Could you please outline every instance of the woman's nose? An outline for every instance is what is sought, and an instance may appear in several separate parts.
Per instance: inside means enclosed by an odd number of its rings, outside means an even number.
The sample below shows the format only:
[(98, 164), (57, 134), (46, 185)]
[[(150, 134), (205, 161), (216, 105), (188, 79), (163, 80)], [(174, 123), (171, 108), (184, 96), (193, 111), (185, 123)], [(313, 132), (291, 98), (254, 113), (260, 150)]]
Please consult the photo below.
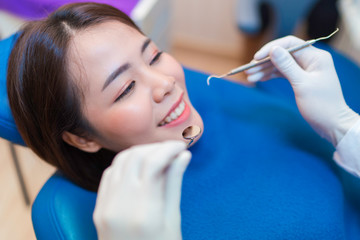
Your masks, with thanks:
[(163, 75), (157, 75), (154, 79), (153, 77), (152, 84), (151, 82), (153, 88), (152, 91), (154, 101), (157, 103), (161, 102), (164, 98), (166, 96), (172, 92), (174, 88), (175, 84), (175, 78), (171, 76)]

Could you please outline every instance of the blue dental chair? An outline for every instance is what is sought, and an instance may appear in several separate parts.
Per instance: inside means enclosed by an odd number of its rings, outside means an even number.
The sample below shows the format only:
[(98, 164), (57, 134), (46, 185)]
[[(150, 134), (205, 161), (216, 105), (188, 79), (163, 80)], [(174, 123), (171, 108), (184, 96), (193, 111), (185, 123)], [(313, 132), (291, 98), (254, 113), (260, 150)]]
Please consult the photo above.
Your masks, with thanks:
[[(96, 200), (96, 193), (85, 190), (76, 185), (71, 182), (58, 171), (45, 183), (32, 206), (32, 217), (33, 225), (37, 239), (42, 240), (48, 239), (57, 240), (68, 240), (97, 239), (96, 229), (92, 220), (92, 215)], [(7, 59), (15, 38), (14, 36), (0, 42), (1, 63), (0, 82), (1, 84), (0, 89), (1, 93), (0, 136), (14, 143), (25, 145), (17, 130), (9, 108), (6, 93), (6, 83), (5, 72)], [(335, 63), (341, 70), (339, 74), (341, 78), (348, 78), (356, 76), (360, 76), (360, 69), (348, 59), (328, 48), (327, 50), (331, 51), (333, 55)], [(259, 87), (268, 92), (279, 95), (289, 93), (289, 87), (284, 81), (280, 83), (263, 83)], [(344, 92), (351, 107), (359, 112), (360, 108), (360, 104), (356, 104), (359, 98), (357, 92), (353, 90), (351, 92), (351, 87), (346, 87)], [(189, 69), (185, 69), (186, 79), (206, 79), (206, 75)], [(350, 180), (346, 183), (350, 185), (356, 184), (356, 181)]]

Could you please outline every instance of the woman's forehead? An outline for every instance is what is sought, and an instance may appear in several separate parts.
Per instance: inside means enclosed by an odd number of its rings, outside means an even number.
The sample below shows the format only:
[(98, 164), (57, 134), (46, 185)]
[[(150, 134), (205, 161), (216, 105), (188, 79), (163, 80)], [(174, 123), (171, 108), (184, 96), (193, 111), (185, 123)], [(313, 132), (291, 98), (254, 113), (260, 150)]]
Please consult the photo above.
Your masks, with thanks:
[[(101, 79), (107, 75), (120, 64), (129, 60), (134, 52), (140, 52), (141, 45), (146, 37), (137, 30), (123, 23), (116, 21), (108, 21), (90, 27), (75, 34), (70, 44), (68, 54), (70, 71), (79, 84), (84, 85), (83, 80), (95, 77), (95, 75)], [(87, 80), (85, 86), (85, 88), (89, 87)]]
[(75, 34), (73, 39), (76, 44), (81, 46), (91, 44), (98, 44), (101, 46), (106, 44), (103, 43), (109, 42), (113, 39), (116, 39), (116, 41), (124, 41), (133, 42), (135, 38), (145, 38), (138, 30), (118, 21), (105, 21), (107, 22), (100, 23), (82, 30)]
[[(107, 21), (90, 27), (75, 34), (75, 35), (70, 43), (69, 50), (69, 55), (70, 61), (81, 61), (84, 65), (87, 61), (96, 62), (106, 57), (110, 57), (115, 54), (119, 54), (127, 56), (127, 51), (131, 53), (133, 49), (138, 49), (146, 37), (137, 30), (123, 23), (116, 21)], [(118, 60), (119, 56), (116, 57)]]

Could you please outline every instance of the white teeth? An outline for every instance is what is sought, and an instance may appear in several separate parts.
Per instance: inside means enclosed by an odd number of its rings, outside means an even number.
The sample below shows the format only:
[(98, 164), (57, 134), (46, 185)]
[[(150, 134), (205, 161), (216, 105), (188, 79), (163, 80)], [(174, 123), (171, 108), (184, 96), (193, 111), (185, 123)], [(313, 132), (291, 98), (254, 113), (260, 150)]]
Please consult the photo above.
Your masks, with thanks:
[(162, 126), (171, 122), (174, 120), (176, 120), (183, 112), (185, 108), (185, 104), (184, 101), (182, 101), (177, 108), (166, 117), (165, 120), (160, 123), (159, 126)]
[(170, 117), (166, 117), (165, 120), (166, 123), (168, 123), (172, 121), (172, 118)]
[(173, 111), (170, 115), (170, 116), (172, 119), (173, 120), (174, 120), (179, 116), (174, 112)]
[(182, 112), (178, 107), (175, 111), (175, 113), (179, 116)]

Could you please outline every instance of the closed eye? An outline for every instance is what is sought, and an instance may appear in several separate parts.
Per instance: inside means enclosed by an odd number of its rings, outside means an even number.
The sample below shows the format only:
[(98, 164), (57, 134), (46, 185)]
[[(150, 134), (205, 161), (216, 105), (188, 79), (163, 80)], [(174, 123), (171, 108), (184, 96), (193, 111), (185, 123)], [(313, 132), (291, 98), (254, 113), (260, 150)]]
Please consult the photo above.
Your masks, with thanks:
[(152, 60), (151, 59), (150, 65), (152, 65), (158, 61), (160, 57), (163, 52), (162, 53), (161, 51), (157, 53)]
[(135, 81), (132, 81), (122, 93), (116, 98), (114, 102), (117, 102), (118, 101), (130, 93), (131, 93), (131, 92), (135, 86)]

